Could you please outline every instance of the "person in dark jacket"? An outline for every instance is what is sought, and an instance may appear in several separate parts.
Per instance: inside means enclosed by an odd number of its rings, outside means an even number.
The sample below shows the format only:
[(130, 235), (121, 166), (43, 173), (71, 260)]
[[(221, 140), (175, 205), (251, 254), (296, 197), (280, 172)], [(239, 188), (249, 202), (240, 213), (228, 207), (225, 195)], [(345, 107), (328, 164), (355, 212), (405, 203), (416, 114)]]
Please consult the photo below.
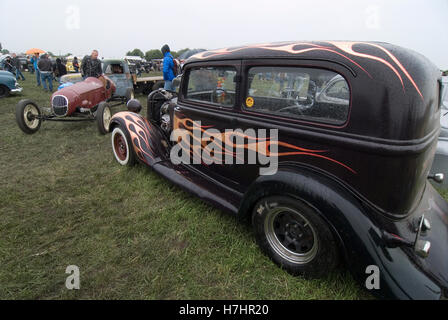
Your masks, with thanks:
[(62, 65), (62, 60), (60, 58), (56, 58), (56, 63), (53, 69), (53, 72), (55, 77), (59, 84), (60, 82), (60, 80), (63, 75), (67, 74), (67, 70), (65, 65), (63, 63)]
[(6, 56), (4, 63), (4, 67), (5, 71), (7, 71), (13, 73), (15, 76), (15, 68), (13, 64), (12, 60), (10, 56), (8, 56), (7, 58)]
[(77, 73), (79, 72), (79, 65), (78, 58), (76, 57), (74, 57), (72, 64), (74, 68), (76, 74)]
[(94, 77), (98, 78), (102, 76), (103, 72), (102, 71), (101, 62), (98, 58), (98, 52), (97, 50), (93, 50), (91, 56), (85, 56), (83, 59), (81, 68), (82, 70), (82, 75), (84, 79), (88, 77)]
[(41, 76), (41, 80), (43, 85), (44, 91), (47, 91), (47, 87), (46, 82), (48, 81), (50, 93), (51, 92), (53, 91), (52, 74), (53, 70), (53, 66), (47, 54), (43, 54), (41, 58), (38, 63), (38, 68), (40, 72)]
[(23, 80), (24, 82), (25, 78), (21, 71), (21, 64), (20, 60), (14, 52), (12, 55), (12, 64), (15, 68), (16, 74), (16, 80), (19, 80), (20, 76), (22, 78), (22, 82)]
[(175, 77), (174, 72), (174, 65), (173, 56), (171, 55), (169, 46), (166, 43), (161, 49), (162, 53), (164, 57), (163, 62), (163, 76), (165, 83), (164, 88), (165, 90), (174, 91), (174, 88), (172, 82)]

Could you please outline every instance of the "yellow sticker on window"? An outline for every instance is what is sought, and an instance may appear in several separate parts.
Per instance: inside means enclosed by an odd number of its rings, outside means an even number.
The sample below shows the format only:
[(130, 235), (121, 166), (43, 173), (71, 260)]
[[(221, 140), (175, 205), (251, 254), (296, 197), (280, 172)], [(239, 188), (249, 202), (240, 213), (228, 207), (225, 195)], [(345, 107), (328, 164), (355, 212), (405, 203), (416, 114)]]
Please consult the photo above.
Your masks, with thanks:
[(254, 99), (251, 97), (247, 97), (246, 102), (246, 106), (250, 108), (254, 105)]

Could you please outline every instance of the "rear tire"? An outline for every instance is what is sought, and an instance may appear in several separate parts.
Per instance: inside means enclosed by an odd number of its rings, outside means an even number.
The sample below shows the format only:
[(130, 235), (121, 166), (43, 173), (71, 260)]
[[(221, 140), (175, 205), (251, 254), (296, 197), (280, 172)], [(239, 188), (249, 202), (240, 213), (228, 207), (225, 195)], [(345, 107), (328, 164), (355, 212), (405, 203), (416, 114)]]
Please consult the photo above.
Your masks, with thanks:
[(134, 90), (132, 88), (128, 88), (126, 91), (125, 100), (126, 105), (128, 101), (135, 98)]
[(4, 85), (0, 85), (0, 98), (8, 97), (10, 94), (10, 89), (6, 86)]
[(16, 111), (15, 115), (16, 117), (16, 121), (19, 127), (24, 133), (29, 134), (33, 134), (39, 130), (42, 121), (40, 108), (31, 100), (26, 99), (19, 101), (16, 107)]
[(104, 135), (108, 133), (110, 128), (110, 124), (112, 116), (112, 113), (109, 104), (106, 102), (101, 102), (97, 108), (96, 117), (98, 128), (100, 133)]
[(315, 209), (303, 201), (283, 196), (271, 196), (262, 199), (255, 205), (252, 216), (252, 222), (258, 244), (264, 253), (274, 262), (293, 275), (301, 275), (310, 278), (321, 277), (335, 269), (339, 261), (339, 255), (338, 248), (330, 228)]
[(120, 164), (124, 166), (132, 166), (136, 163), (135, 156), (133, 149), (131, 148), (132, 144), (130, 140), (127, 136), (123, 127), (120, 125), (113, 129), (111, 136), (112, 147), (115, 159)]

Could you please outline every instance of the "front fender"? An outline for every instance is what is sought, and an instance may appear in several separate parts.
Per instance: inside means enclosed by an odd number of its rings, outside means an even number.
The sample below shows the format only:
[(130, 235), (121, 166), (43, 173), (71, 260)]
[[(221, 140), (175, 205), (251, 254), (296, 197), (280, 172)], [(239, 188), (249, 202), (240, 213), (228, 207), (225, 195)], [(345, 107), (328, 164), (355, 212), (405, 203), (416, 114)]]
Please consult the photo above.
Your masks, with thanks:
[(162, 133), (160, 128), (157, 126), (152, 124), (146, 119), (140, 115), (132, 112), (124, 111), (123, 112), (119, 112), (114, 115), (111, 120), (111, 131), (117, 126), (121, 126), (125, 131), (125, 133), (132, 144), (133, 149), (139, 161), (151, 167), (156, 163), (169, 159), (169, 142)]
[(254, 204), (262, 197), (275, 194), (300, 198), (314, 208), (330, 226), (337, 240), (339, 240), (342, 255), (345, 259), (347, 266), (356, 280), (365, 288), (366, 279), (370, 274), (366, 274), (366, 268), (371, 265), (378, 266), (380, 273), (380, 289), (373, 289), (368, 291), (379, 298), (388, 299), (439, 299), (441, 295), (441, 288), (410, 260), (403, 248), (387, 248), (382, 238), (382, 229), (387, 223), (394, 224), (393, 220), (386, 223), (384, 218), (365, 202), (358, 198), (338, 181), (319, 172), (307, 168), (295, 169), (282, 168), (273, 176), (260, 176), (249, 189), (242, 201), (239, 213), (241, 218), (252, 212)]

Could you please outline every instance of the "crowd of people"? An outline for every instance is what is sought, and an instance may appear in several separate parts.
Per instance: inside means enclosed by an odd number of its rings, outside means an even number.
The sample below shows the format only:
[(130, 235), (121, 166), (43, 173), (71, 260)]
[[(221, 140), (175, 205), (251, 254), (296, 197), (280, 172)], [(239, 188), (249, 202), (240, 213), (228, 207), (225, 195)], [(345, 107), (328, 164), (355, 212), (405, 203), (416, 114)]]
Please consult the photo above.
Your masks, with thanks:
[[(62, 76), (67, 74), (67, 67), (59, 57), (54, 63), (47, 53), (42, 54), (36, 53), (29, 59), (30, 65), (28, 68), (31, 73), (35, 73), (36, 77), (36, 83), (38, 87), (42, 86), (44, 91), (48, 91), (53, 92), (53, 81), (60, 83)], [(171, 54), (170, 49), (168, 45), (164, 45), (161, 49), (163, 56), (163, 62), (150, 62), (151, 70), (163, 71), (163, 75), (166, 90), (174, 90), (172, 81), (178, 74), (179, 65)], [(77, 57), (74, 57), (72, 62), (75, 73), (81, 72), (82, 78), (93, 77), (102, 79), (103, 74), (101, 61), (98, 57), (98, 50), (93, 50), (90, 56), (85, 56), (80, 65)], [(7, 57), (3, 62), (2, 68), (12, 73), (16, 76), (17, 81), (22, 80), (24, 82), (25, 78), (22, 72), (22, 64), (16, 53), (11, 54), (13, 55)]]

